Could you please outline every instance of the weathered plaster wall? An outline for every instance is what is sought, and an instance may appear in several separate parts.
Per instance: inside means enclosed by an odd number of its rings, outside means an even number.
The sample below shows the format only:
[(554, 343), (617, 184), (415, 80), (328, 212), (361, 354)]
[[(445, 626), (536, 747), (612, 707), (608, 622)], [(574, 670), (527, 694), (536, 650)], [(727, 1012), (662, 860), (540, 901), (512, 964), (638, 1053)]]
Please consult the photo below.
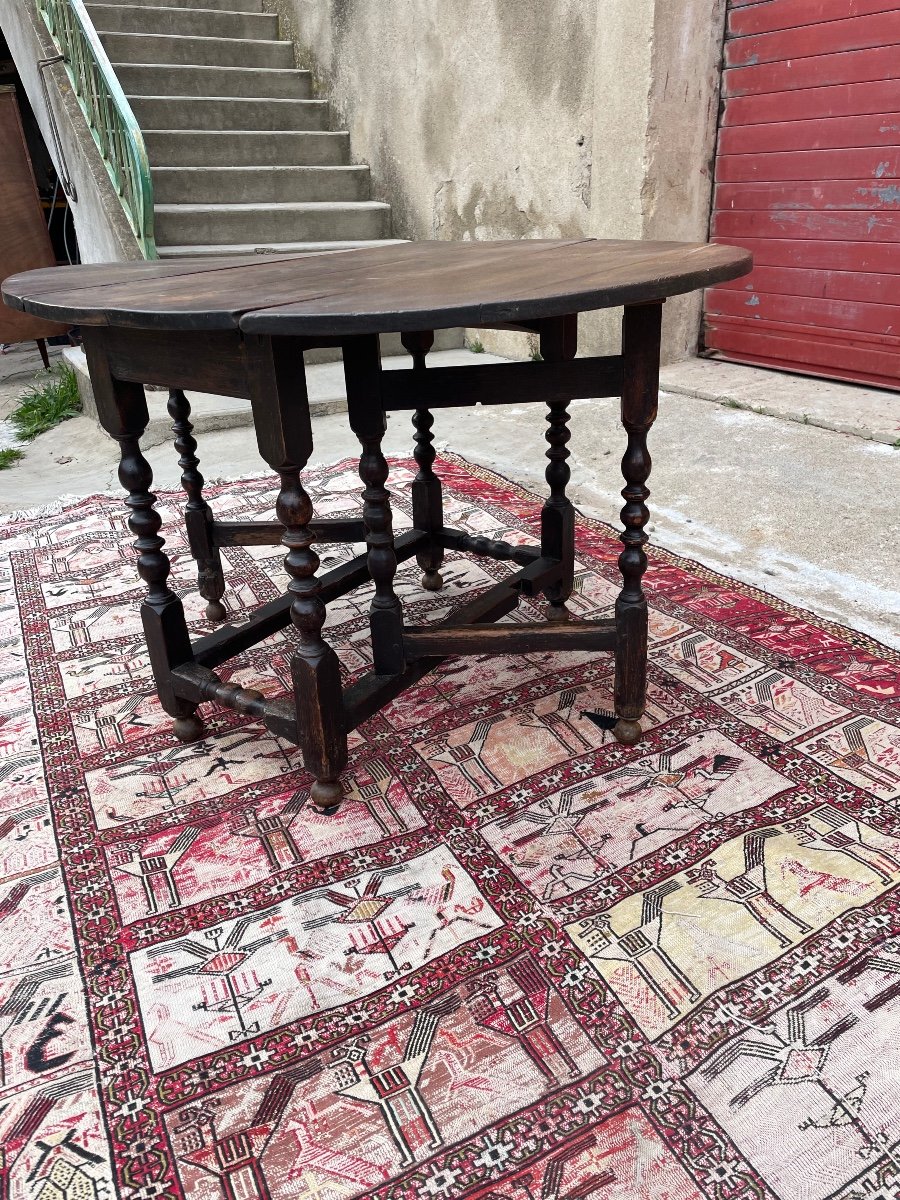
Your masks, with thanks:
[[(727, 0), (656, 0), (648, 128), (648, 167), (642, 192), (644, 211), (644, 238), (705, 241), (708, 236)], [(667, 360), (674, 361), (696, 353), (703, 294), (697, 293), (666, 303), (664, 325)]]
[[(597, 7), (591, 224), (591, 236), (696, 241), (707, 240), (726, 4), (724, 0), (600, 0)], [(668, 301), (664, 311), (664, 359), (675, 362), (696, 352), (702, 297), (701, 293)], [(609, 348), (616, 333), (618, 314), (593, 318), (599, 341)]]
[[(57, 64), (46, 69), (48, 88), (69, 170), (79, 198), (71, 206), (82, 262), (130, 261), (141, 258), (141, 253), (75, 97), (62, 64)], [(0, 0), (0, 24), (50, 155), (55, 154), (37, 61), (56, 55), (56, 50), (32, 0)]]
[[(609, 237), (704, 239), (708, 228), (709, 162), (713, 147), (724, 0), (461, 0), (439, 5), (432, 0), (264, 0), (296, 43), (298, 64), (312, 69), (318, 92), (332, 101), (334, 127), (349, 128), (353, 157), (371, 164), (376, 195), (393, 205), (395, 235), (408, 238)], [(671, 301), (666, 315), (666, 358), (684, 358), (696, 345), (700, 301)], [(618, 315), (613, 313), (583, 319), (581, 339), (583, 350), (612, 352), (618, 348)], [(515, 335), (486, 335), (483, 340), (490, 349), (528, 353), (526, 340)]]

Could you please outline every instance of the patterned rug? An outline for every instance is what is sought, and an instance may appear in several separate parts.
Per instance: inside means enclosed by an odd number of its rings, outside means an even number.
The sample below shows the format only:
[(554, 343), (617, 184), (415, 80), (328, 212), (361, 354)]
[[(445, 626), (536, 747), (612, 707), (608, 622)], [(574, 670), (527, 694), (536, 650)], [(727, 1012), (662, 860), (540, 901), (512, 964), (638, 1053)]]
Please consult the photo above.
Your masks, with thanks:
[[(0, 1198), (174, 1200), (446, 1200), (733, 1200), (896, 1200), (900, 1195), (900, 655), (665, 552), (651, 552), (652, 664), (646, 740), (634, 750), (619, 746), (594, 718), (611, 703), (611, 657), (582, 654), (451, 660), (353, 735), (345, 803), (335, 816), (315, 811), (296, 751), (235, 714), (211, 709), (208, 741), (179, 745), (149, 689), (132, 552), (120, 499), (97, 497), (5, 525), (0, 722)], [(491, 537), (534, 542), (540, 502), (494, 475), (448, 456), (439, 461), (451, 523)], [(609, 614), (618, 587), (616, 539), (609, 527), (579, 519), (575, 613)], [(451, 555), (443, 593), (423, 593), (413, 562), (400, 569), (399, 588), (413, 623), (442, 619), (459, 595), (503, 577), (505, 565)], [(227, 550), (230, 611), (239, 616), (283, 590), (279, 548)], [(330, 607), (327, 631), (350, 678), (367, 668), (367, 588)], [(289, 685), (290, 632), (242, 656), (230, 677), (274, 695)], [(310, 473), (319, 516), (351, 515), (359, 502), (355, 463)], [(270, 478), (208, 489), (220, 516), (269, 516), (275, 492)], [(161, 497), (176, 581), (194, 629), (205, 630), (172, 494)], [(408, 462), (393, 469), (397, 527), (409, 526)], [(350, 550), (323, 548), (326, 567)], [(538, 617), (526, 604), (513, 619)]]

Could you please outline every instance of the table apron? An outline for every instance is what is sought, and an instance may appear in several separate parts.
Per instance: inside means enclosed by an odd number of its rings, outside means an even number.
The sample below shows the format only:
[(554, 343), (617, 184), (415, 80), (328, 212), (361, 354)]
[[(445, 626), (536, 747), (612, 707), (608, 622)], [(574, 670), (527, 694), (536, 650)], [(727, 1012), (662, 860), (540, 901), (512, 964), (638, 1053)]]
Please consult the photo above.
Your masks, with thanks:
[(512, 403), (556, 402), (621, 395), (624, 375), (622, 356), (606, 356), (554, 362), (538, 361), (428, 368), (424, 371), (391, 371), (382, 373), (380, 385), (382, 406), (385, 411), (443, 408)]
[(119, 380), (144, 384), (155, 383), (165, 387), (249, 399), (250, 391), (244, 338), (239, 331), (212, 332), (131, 330), (125, 328), (109, 327), (89, 332), (96, 338), (107, 361), (111, 375)]
[[(402, 370), (382, 371), (378, 379), (382, 408), (387, 411), (461, 407), (494, 404), (566, 401), (622, 395), (623, 359), (618, 355), (553, 362), (533, 361), (428, 368), (424, 371)], [(155, 383), (171, 388), (249, 398), (251, 390), (246, 342), (241, 332), (187, 332), (139, 331), (113, 327), (103, 329), (100, 338), (112, 377), (128, 382)], [(293, 339), (300, 354), (313, 339)], [(339, 339), (327, 339), (334, 345), (341, 346)]]

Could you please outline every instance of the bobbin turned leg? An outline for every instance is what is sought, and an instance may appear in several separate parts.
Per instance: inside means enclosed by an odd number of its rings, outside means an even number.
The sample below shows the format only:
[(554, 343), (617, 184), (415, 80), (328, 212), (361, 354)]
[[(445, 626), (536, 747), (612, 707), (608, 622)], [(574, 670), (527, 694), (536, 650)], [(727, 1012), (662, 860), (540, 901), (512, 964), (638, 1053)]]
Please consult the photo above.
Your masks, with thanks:
[[(572, 591), (574, 576), (574, 509), (566, 494), (566, 489), (571, 473), (567, 463), (569, 452), (567, 448), (571, 435), (567, 427), (569, 419), (568, 400), (548, 401), (546, 440), (548, 465), (544, 476), (551, 490), (541, 512), (541, 552), (544, 557), (561, 560), (563, 564), (562, 578), (545, 590), (549, 606), (547, 617), (549, 622), (560, 623), (568, 620), (569, 614), (566, 603)], [(540, 335), (541, 357), (548, 362), (561, 362), (574, 358), (577, 350), (577, 315), (547, 322)]]
[(305, 768), (315, 777), (310, 797), (322, 809), (333, 809), (344, 795), (338, 778), (347, 763), (347, 744), (339, 660), (322, 635), (326, 611), (317, 574), (320, 560), (312, 548), (314, 537), (310, 527), (314, 507), (301, 482), (300, 471), (306, 465), (313, 447), (301, 344), (287, 337), (272, 339), (251, 335), (246, 338), (252, 406), (260, 454), (280, 476), (281, 486), (276, 503), (276, 515), (284, 528), (285, 568), (290, 578), (291, 619), (299, 635), (299, 647), (291, 662), (298, 735)]
[[(423, 572), (421, 583), (426, 590), (437, 591), (444, 585), (439, 571), (445, 551), (435, 538), (443, 526), (442, 492), (440, 480), (433, 472), (433, 464), (436, 456), (431, 432), (433, 417), (429, 409), (415, 409), (412, 418), (415, 445), (414, 456), (419, 469), (411, 487), (414, 528), (426, 531), (433, 535), (429, 546), (416, 554), (417, 563)], [(434, 333), (430, 332), (404, 333), (401, 337), (402, 344), (413, 358), (413, 370), (418, 373), (425, 370), (425, 357), (434, 343)]]
[(623, 356), (624, 378), (621, 418), (628, 435), (628, 445), (622, 461), (622, 472), (627, 484), (621, 493), (625, 501), (621, 516), (625, 529), (619, 537), (625, 547), (617, 560), (624, 582), (616, 603), (617, 641), (615, 655), (615, 713), (618, 719), (613, 734), (620, 743), (633, 746), (641, 737), (640, 719), (645, 711), (648, 626), (647, 603), (640, 583), (648, 562), (643, 547), (649, 539), (644, 528), (650, 516), (645, 502), (650, 493), (646, 485), (652, 466), (645, 438), (657, 415), (662, 304), (626, 307), (623, 324)]
[(110, 374), (100, 331), (85, 330), (84, 343), (100, 421), (106, 431), (119, 443), (120, 451), (119, 480), (129, 493), (126, 502), (131, 511), (128, 523), (136, 538), (134, 545), (138, 553), (138, 572), (147, 585), (147, 594), (140, 611), (151, 665), (161, 706), (174, 720), (174, 733), (183, 742), (194, 742), (203, 736), (205, 729), (196, 704), (176, 696), (172, 686), (171, 670), (194, 660), (181, 601), (169, 587), (170, 562), (163, 550), (164, 540), (159, 534), (162, 520), (155, 508), (155, 495), (151, 492), (152, 470), (140, 450), (140, 440), (149, 419), (143, 386), (118, 380)]
[(187, 498), (185, 509), (185, 522), (190, 550), (198, 568), (198, 591), (207, 602), (206, 615), (211, 622), (223, 622), (227, 613), (221, 601), (226, 589), (219, 550), (213, 540), (213, 517), (212, 512), (202, 493), (204, 478), (198, 469), (197, 444), (190, 419), (191, 411), (190, 403), (182, 390), (173, 389), (169, 391), (168, 412), (173, 421), (174, 445), (179, 454), (178, 464), (182, 469), (181, 482)]
[(406, 667), (403, 639), (403, 609), (393, 587), (397, 565), (392, 526), (390, 495), (385, 486), (389, 468), (380, 447), (387, 425), (380, 394), (380, 356), (377, 336), (363, 336), (346, 340), (342, 346), (350, 425), (363, 446), (358, 473), (365, 486), (363, 493), (363, 519), (366, 536), (368, 569), (376, 590), (369, 610), (374, 672), (379, 675), (399, 675)]

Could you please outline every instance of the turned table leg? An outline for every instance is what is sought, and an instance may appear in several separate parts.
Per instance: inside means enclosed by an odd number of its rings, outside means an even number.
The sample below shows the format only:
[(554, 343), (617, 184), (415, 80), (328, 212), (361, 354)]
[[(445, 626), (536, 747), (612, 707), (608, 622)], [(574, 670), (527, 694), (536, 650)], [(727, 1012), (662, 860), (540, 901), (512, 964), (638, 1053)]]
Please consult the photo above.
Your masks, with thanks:
[(641, 737), (640, 719), (645, 710), (648, 630), (647, 602), (642, 589), (642, 579), (647, 563), (644, 547), (649, 538), (644, 529), (650, 516), (645, 502), (649, 495), (647, 485), (652, 463), (645, 438), (657, 415), (662, 304), (655, 304), (626, 307), (623, 323), (623, 357), (624, 379), (621, 410), (622, 423), (628, 435), (628, 444), (622, 462), (622, 472), (627, 484), (622, 493), (625, 503), (620, 515), (625, 528), (620, 538), (624, 546), (618, 561), (624, 584), (615, 606), (617, 633), (615, 657), (615, 713), (618, 720), (613, 732), (618, 741), (627, 745), (634, 745)]
[(310, 528), (314, 507), (301, 482), (300, 473), (312, 453), (313, 444), (301, 346), (292, 338), (272, 339), (250, 335), (246, 338), (252, 407), (260, 454), (280, 476), (281, 486), (276, 503), (276, 516), (284, 528), (285, 568), (290, 578), (291, 620), (299, 635), (299, 647), (291, 662), (298, 736), (305, 768), (315, 777), (310, 796), (319, 807), (330, 810), (342, 800), (343, 791), (339, 777), (347, 762), (347, 738), (344, 719), (342, 684), (338, 656), (321, 634), (327, 614), (318, 577), (319, 559), (313, 548), (314, 535)]
[(198, 591), (207, 602), (206, 615), (211, 622), (223, 622), (227, 613), (222, 601), (226, 589), (219, 550), (213, 540), (213, 517), (211, 509), (203, 496), (204, 476), (200, 473), (197, 452), (197, 442), (193, 435), (190, 403), (182, 390), (174, 389), (169, 391), (168, 411), (173, 423), (174, 445), (179, 454), (178, 464), (182, 469), (181, 482), (187, 498), (185, 509), (185, 523), (191, 554), (198, 566)]
[(366, 536), (368, 569), (376, 590), (369, 610), (374, 672), (379, 675), (399, 675), (406, 666), (403, 642), (403, 616), (401, 603), (394, 590), (393, 583), (397, 568), (389, 493), (385, 486), (389, 471), (380, 445), (387, 427), (380, 393), (380, 356), (377, 336), (365, 336), (346, 341), (342, 344), (350, 426), (362, 444), (359, 472), (363, 484), (363, 520)]
[(85, 330), (85, 349), (100, 422), (120, 446), (119, 480), (128, 492), (129, 526), (136, 538), (134, 545), (138, 553), (138, 573), (147, 585), (147, 594), (141, 606), (141, 614), (150, 661), (161, 706), (174, 720), (174, 732), (181, 741), (192, 742), (204, 736), (204, 726), (196, 704), (175, 696), (170, 672), (175, 668), (193, 660), (192, 648), (181, 601), (168, 585), (170, 562), (163, 550), (164, 540), (160, 535), (161, 519), (155, 508), (155, 496), (151, 490), (152, 471), (140, 448), (140, 439), (150, 418), (142, 385), (115, 379), (110, 373), (102, 343), (102, 335)]
[[(435, 537), (443, 527), (442, 489), (440, 480), (433, 471), (433, 465), (436, 457), (431, 430), (435, 419), (428, 408), (415, 409), (412, 418), (415, 445), (414, 457), (418, 467), (418, 472), (411, 486), (414, 528), (424, 530), (433, 536), (427, 548), (416, 554), (417, 563), (423, 572), (421, 581), (423, 588), (430, 591), (440, 590), (444, 582), (438, 570), (443, 562), (444, 550)], [(413, 372), (425, 371), (425, 357), (435, 341), (431, 331), (419, 333), (404, 333), (401, 337), (402, 344), (413, 358)]]
[[(541, 512), (541, 552), (544, 557), (561, 560), (563, 564), (562, 578), (544, 591), (549, 603), (548, 622), (559, 623), (568, 620), (569, 614), (566, 605), (573, 587), (575, 535), (574, 508), (565, 492), (571, 475), (567, 460), (571, 456), (566, 444), (570, 441), (568, 401), (548, 401), (546, 440), (548, 444), (545, 476), (550, 492)], [(574, 358), (577, 351), (577, 315), (547, 322), (540, 335), (541, 356), (545, 361), (558, 363)]]

